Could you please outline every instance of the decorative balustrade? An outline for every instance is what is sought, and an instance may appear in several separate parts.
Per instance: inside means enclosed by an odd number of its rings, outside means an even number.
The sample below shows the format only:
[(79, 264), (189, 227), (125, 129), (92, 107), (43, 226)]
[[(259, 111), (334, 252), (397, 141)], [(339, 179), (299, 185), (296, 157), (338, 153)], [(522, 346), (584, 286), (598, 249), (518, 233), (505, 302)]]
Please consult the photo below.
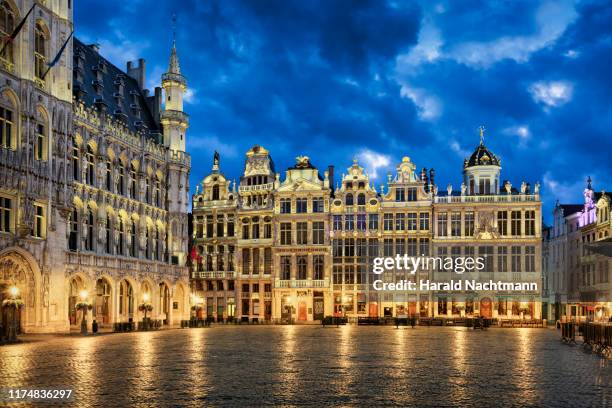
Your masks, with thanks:
[(92, 267), (121, 270), (122, 272), (133, 271), (144, 273), (150, 273), (167, 276), (173, 276), (180, 279), (185, 274), (186, 268), (159, 262), (137, 259), (128, 259), (117, 256), (104, 255), (92, 253), (80, 252), (66, 251), (66, 263), (69, 265), (75, 265), (88, 267)]
[(518, 202), (532, 202), (539, 201), (539, 195), (533, 194), (501, 194), (497, 195), (485, 195), (463, 196), (434, 196), (434, 203), (495, 203)]
[(305, 280), (276, 280), (276, 287), (281, 288), (324, 288), (329, 287), (328, 280), (314, 280), (309, 279)]
[(247, 186), (239, 186), (239, 192), (242, 193), (251, 192), (264, 191), (268, 191), (273, 189), (274, 185), (274, 183), (268, 183), (264, 184), (255, 185)]

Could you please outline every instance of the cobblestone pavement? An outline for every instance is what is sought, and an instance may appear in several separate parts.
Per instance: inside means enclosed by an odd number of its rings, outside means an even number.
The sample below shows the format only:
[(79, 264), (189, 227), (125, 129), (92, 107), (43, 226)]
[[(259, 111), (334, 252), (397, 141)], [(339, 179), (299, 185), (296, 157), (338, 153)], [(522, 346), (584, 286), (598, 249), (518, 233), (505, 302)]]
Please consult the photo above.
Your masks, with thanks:
[(542, 329), (493, 329), (483, 332), (457, 328), (409, 328), (348, 326), (337, 328), (305, 326), (218, 326), (212, 328), (173, 330), (85, 337), (63, 336), (37, 337), (31, 342), (0, 347), (0, 387), (68, 387), (75, 390), (74, 406), (205, 406), (313, 405), (480, 406), (612, 406), (612, 366), (609, 360), (584, 352), (581, 347), (560, 344), (558, 331)]

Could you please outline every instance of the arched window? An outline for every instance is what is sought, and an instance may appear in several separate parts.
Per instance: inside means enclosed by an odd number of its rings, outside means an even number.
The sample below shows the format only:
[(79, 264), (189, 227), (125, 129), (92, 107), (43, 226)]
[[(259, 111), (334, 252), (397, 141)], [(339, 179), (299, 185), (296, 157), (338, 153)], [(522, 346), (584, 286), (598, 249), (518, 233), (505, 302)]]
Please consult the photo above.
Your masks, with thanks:
[(122, 280), (119, 287), (119, 313), (122, 318), (126, 320), (130, 317), (132, 317), (133, 311), (134, 310), (133, 291), (132, 285), (126, 280)]
[(95, 173), (95, 161), (93, 149), (90, 145), (87, 145), (86, 154), (85, 159), (86, 157), (86, 179), (85, 181), (87, 184), (94, 185), (95, 181), (94, 179)]
[(349, 193), (349, 194), (346, 195), (345, 200), (345, 205), (349, 206), (354, 204), (354, 200), (353, 195)]
[(160, 259), (159, 248), (159, 242), (160, 238), (159, 233), (159, 227), (158, 227), (156, 228), (155, 229), (153, 251), (154, 251), (153, 258), (154, 260), (158, 260)]
[(151, 259), (151, 254), (150, 235), (150, 227), (147, 226), (146, 229), (146, 233), (145, 237), (146, 241), (145, 252), (145, 256), (147, 259)]
[(35, 50), (34, 54), (35, 62), (35, 76), (37, 80), (41, 82), (43, 81), (43, 77), (47, 69), (47, 54), (46, 50), (47, 46), (47, 38), (46, 31), (42, 23), (38, 22), (35, 28)]
[[(15, 14), (9, 3), (3, 0), (0, 4), (0, 35), (4, 38), (8, 38), (12, 33), (15, 27)], [(12, 65), (14, 61), (14, 51), (13, 42), (8, 41), (0, 58), (1, 58), (9, 70), (12, 70)]]
[(357, 201), (358, 205), (365, 205), (366, 197), (365, 199), (365, 194), (362, 193), (358, 195), (358, 199)]
[(0, 106), (0, 146), (7, 148), (13, 148), (14, 136), (13, 138), (14, 129), (15, 129), (13, 121), (14, 114), (13, 107), (4, 106)]
[(219, 200), (219, 185), (214, 185), (212, 189), (212, 200)]

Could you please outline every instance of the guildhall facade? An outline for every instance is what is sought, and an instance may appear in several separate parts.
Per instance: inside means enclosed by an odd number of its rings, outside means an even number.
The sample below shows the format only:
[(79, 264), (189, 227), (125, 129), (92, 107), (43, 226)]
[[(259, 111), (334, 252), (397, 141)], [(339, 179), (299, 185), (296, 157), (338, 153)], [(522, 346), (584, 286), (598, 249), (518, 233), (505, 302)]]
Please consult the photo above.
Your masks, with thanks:
[(0, 33), (7, 38), (24, 21), (14, 40), (7, 43), (0, 56), (0, 298), (9, 296), (9, 288), (16, 288), (25, 306), (19, 311), (19, 325), (22, 332), (64, 332), (79, 324), (81, 316), (75, 305), (82, 300), (93, 305), (88, 317), (89, 325), (94, 318), (100, 325), (141, 320), (138, 303), (148, 302), (154, 306), (150, 316), (168, 325), (189, 317), (189, 274), (186, 266), (188, 237), (187, 222), (190, 157), (185, 151), (185, 135), (189, 117), (183, 112), (182, 96), (186, 89), (186, 82), (180, 71), (176, 48), (172, 47), (168, 69), (161, 79), (163, 88), (156, 88), (152, 96), (145, 88), (145, 62), (128, 63), (126, 71), (122, 71), (100, 55), (97, 45), (85, 45), (71, 35), (74, 30), (72, 2), (0, 1)]
[[(424, 168), (419, 172), (410, 158), (404, 157), (395, 172), (377, 189), (356, 159), (334, 188), (333, 166), (321, 174), (304, 155), (281, 177), (274, 169), (269, 152), (261, 146), (254, 146), (247, 154), (244, 172), (237, 190), (219, 172), (219, 158), (216, 154), (212, 173), (204, 178), (193, 197), (194, 235), (192, 290), (206, 304), (207, 316), (219, 321), (237, 319), (244, 321), (309, 322), (320, 320), (325, 316), (370, 317), (392, 317), (406, 315), (425, 317), (481, 316), (500, 319), (541, 318), (541, 204), (538, 184), (522, 183), (519, 190), (501, 179), (501, 160), (485, 146), (481, 130), (481, 141), (471, 156), (464, 161), (462, 184), (455, 191), (451, 185), (441, 192), (435, 182), (435, 171)], [(377, 278), (389, 282), (430, 280), (447, 281), (454, 278), (538, 284), (537, 290), (518, 293), (497, 290), (449, 292), (419, 289), (403, 293), (374, 290), (373, 283)], [(463, 275), (431, 266), (419, 269), (415, 274), (394, 268), (376, 276), (372, 271), (373, 258), (397, 256), (482, 257), (485, 261), (483, 270), (468, 269)], [(220, 212), (232, 215), (232, 228), (213, 228)], [(231, 299), (240, 307), (219, 309), (219, 299)], [(224, 242), (223, 250), (217, 246), (217, 242)]]

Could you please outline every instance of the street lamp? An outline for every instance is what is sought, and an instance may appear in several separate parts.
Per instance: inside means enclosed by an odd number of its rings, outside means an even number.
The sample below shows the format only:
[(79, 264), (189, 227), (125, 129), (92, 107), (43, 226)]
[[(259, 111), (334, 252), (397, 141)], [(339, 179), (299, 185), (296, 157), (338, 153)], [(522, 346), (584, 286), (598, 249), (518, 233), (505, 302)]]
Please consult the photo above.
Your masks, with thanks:
[(81, 334), (86, 335), (87, 333), (87, 322), (86, 318), (87, 314), (87, 311), (92, 309), (92, 305), (87, 301), (89, 295), (87, 290), (81, 290), (79, 293), (80, 301), (75, 306), (76, 309), (81, 311), (82, 313), (81, 330)]
[(149, 328), (149, 321), (147, 317), (147, 312), (153, 311), (153, 307), (151, 303), (149, 303), (150, 298), (150, 294), (148, 292), (144, 292), (146, 293), (143, 293), (143, 303), (139, 305), (139, 310), (144, 312), (143, 322), (142, 323), (142, 329), (144, 330), (148, 330)]
[(17, 321), (18, 315), (17, 311), (24, 305), (23, 301), (19, 297), (19, 288), (14, 285), (9, 289), (10, 298), (3, 300), (2, 307), (8, 311), (9, 316), (8, 321), (9, 321), (9, 325), (7, 329), (7, 342), (17, 342)]

